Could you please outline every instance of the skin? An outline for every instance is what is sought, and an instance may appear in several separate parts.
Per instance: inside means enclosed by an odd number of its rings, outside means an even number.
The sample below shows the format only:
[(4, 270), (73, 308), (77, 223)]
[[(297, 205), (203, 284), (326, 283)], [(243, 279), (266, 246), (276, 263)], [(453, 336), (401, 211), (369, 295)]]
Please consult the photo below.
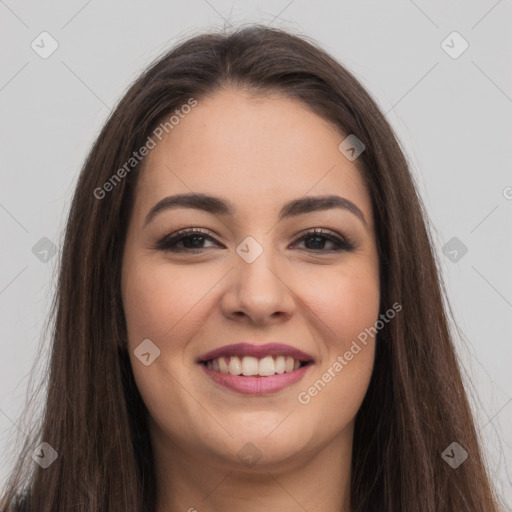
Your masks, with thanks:
[[(128, 342), (135, 380), (149, 412), (149, 430), (154, 451), (159, 512), (190, 511), (256, 512), (272, 510), (320, 512), (349, 511), (350, 466), (354, 420), (368, 386), (373, 367), (375, 343), (373, 338), (338, 373), (331, 368), (363, 330), (375, 324), (379, 314), (379, 265), (370, 195), (358, 168), (337, 149), (345, 135), (299, 102), (278, 95), (256, 96), (234, 89), (223, 89), (204, 99), (149, 153), (139, 179), (123, 257), (122, 294), (128, 330)], [(272, 395), (243, 395), (215, 384), (195, 360), (212, 349), (246, 340), (261, 344), (273, 339), (310, 353), (316, 361), (300, 381)], [(144, 221), (149, 209), (165, 196), (191, 192), (211, 194), (231, 201), (237, 210), (233, 217), (187, 208), (163, 210), (145, 226)], [(355, 203), (365, 216), (366, 224), (350, 211), (334, 208), (277, 221), (278, 209), (290, 199), (334, 193)], [(184, 228), (200, 228), (213, 238), (199, 241), (200, 252), (166, 252), (154, 248), (161, 238)], [(333, 252), (333, 243), (301, 238), (304, 230), (316, 228), (348, 237), (356, 247), (351, 251)], [(263, 247), (263, 253), (250, 265), (236, 253), (236, 247), (249, 235)], [(160, 356), (146, 367), (132, 352), (147, 338), (160, 349)], [(305, 405), (297, 398), (320, 378), (330, 367), (335, 376)], [(236, 455), (250, 441), (262, 456), (249, 468)]]

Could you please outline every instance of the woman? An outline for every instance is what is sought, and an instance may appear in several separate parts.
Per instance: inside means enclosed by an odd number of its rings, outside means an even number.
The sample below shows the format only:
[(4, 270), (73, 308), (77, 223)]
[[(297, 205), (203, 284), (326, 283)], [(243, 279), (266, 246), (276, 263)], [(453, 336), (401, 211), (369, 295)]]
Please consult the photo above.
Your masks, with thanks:
[(220, 511), (307, 510), (364, 512), (375, 511), (498, 511), (498, 506), (486, 473), (459, 370), (443, 304), (442, 287), (426, 226), (426, 217), (405, 160), (391, 128), (369, 95), (351, 74), (312, 43), (279, 30), (255, 26), (229, 34), (206, 34), (187, 40), (157, 61), (133, 84), (110, 117), (88, 156), (77, 186), (67, 226), (55, 311), (55, 330), (43, 429), (27, 446), (4, 501), (6, 510), (47, 511)]

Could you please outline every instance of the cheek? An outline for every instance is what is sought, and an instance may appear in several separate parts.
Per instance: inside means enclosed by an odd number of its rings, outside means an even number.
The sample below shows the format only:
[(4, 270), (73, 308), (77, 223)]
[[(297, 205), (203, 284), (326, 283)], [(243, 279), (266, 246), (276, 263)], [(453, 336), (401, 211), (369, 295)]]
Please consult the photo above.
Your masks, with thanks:
[[(315, 316), (314, 327), (320, 331), (312, 331), (312, 335), (321, 342), (316, 344), (320, 355), (319, 367), (302, 384), (297, 400), (306, 420), (303, 424), (305, 429), (310, 429), (312, 437), (318, 428), (327, 436), (333, 436), (352, 422), (360, 407), (369, 384), (373, 368), (375, 349), (375, 340), (372, 329), (379, 317), (380, 290), (377, 265), (369, 264), (344, 267), (326, 278), (311, 280), (306, 295), (309, 299), (308, 305)], [(320, 417), (322, 421), (319, 427), (317, 420)]]
[[(146, 265), (142, 262), (127, 267), (123, 289), (123, 302), (130, 344), (134, 345), (146, 338), (158, 340), (162, 343), (188, 323), (194, 316), (194, 308), (209, 289), (213, 287), (217, 279), (212, 276), (191, 267), (184, 267), (171, 270), (168, 263)], [(167, 347), (172, 350), (177, 347)]]
[[(207, 296), (209, 292), (217, 296), (216, 286), (225, 271), (213, 271), (210, 265), (194, 265), (172, 266), (167, 262), (146, 262), (142, 258), (125, 266), (123, 276), (123, 303), (131, 351), (146, 338), (153, 340), (168, 353), (183, 355), (184, 345), (204, 321), (204, 307), (211, 311)], [(351, 341), (368, 327), (374, 325), (379, 313), (379, 290), (378, 271), (372, 260), (354, 258), (349, 264), (328, 268), (324, 266), (296, 268), (285, 276), (297, 298), (297, 314), (303, 317), (295, 320), (304, 324), (314, 338), (319, 340), (318, 349), (323, 359), (334, 352), (344, 352), (350, 347)]]
[[(173, 266), (166, 262), (147, 262), (140, 256), (132, 261), (127, 260), (123, 272), (122, 298), (127, 328), (129, 353), (135, 380), (144, 402), (153, 418), (161, 425), (172, 425), (174, 429), (186, 431), (187, 427), (181, 424), (179, 419), (173, 418), (169, 411), (176, 410), (185, 411), (192, 407), (189, 396), (179, 383), (187, 383), (188, 387), (192, 386), (190, 379), (190, 355), (187, 351), (189, 341), (197, 335), (200, 329), (201, 301), (209, 290), (215, 290), (214, 286), (218, 279), (210, 272), (198, 271), (198, 267)], [(151, 340), (160, 351), (158, 357), (147, 367), (136, 357), (137, 347), (146, 339)]]
[(380, 302), (380, 287), (377, 264), (373, 260), (352, 260), (350, 264), (342, 265), (327, 272), (323, 269), (317, 269), (314, 274), (308, 275), (308, 280), (297, 276), (297, 288), (302, 290), (301, 294), (310, 309), (317, 317), (315, 324), (323, 328), (320, 339), (330, 340), (326, 347), (341, 350), (369, 326), (373, 326), (378, 317)]
[[(123, 270), (122, 297), (128, 337), (128, 347), (135, 379), (138, 387), (148, 408), (159, 407), (158, 401), (161, 390), (166, 389), (175, 382), (170, 375), (182, 382), (187, 343), (194, 332), (194, 326), (199, 323), (193, 316), (199, 309), (197, 305), (204, 294), (213, 285), (208, 283), (212, 278), (184, 268), (172, 271), (168, 263), (149, 263), (141, 257), (134, 261), (128, 261)], [(137, 358), (137, 353), (146, 353), (139, 348), (148, 339), (158, 348), (148, 345), (159, 356), (147, 366)]]
[(354, 339), (368, 327), (374, 325), (378, 317), (379, 312), (380, 292), (378, 280), (371, 277), (363, 278), (353, 275), (340, 281), (339, 286), (335, 287), (332, 293), (332, 307), (330, 311), (335, 332), (339, 333), (344, 345), (349, 338)]

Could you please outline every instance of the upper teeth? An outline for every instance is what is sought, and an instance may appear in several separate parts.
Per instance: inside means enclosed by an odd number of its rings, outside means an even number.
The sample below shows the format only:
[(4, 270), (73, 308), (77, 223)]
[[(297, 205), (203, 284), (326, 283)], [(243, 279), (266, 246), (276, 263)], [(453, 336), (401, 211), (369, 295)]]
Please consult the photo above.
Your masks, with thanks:
[(210, 369), (224, 373), (228, 373), (233, 375), (256, 376), (271, 376), (275, 374), (281, 374), (285, 372), (290, 372), (299, 368), (301, 364), (300, 360), (297, 360), (290, 356), (267, 356), (259, 359), (251, 356), (245, 356), (241, 358), (236, 355), (231, 357), (222, 357), (207, 361), (206, 365)]

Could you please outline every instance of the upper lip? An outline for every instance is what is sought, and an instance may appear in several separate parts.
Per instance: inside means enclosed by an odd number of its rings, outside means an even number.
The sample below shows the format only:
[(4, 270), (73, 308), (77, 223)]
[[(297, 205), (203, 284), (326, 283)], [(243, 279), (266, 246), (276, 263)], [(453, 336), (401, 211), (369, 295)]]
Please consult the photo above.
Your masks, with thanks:
[(255, 344), (244, 342), (222, 346), (198, 357), (198, 362), (204, 362), (222, 357), (237, 356), (250, 356), (258, 358), (262, 358), (266, 356), (290, 356), (297, 360), (306, 361), (314, 361), (312, 356), (300, 350), (288, 345), (280, 343)]

